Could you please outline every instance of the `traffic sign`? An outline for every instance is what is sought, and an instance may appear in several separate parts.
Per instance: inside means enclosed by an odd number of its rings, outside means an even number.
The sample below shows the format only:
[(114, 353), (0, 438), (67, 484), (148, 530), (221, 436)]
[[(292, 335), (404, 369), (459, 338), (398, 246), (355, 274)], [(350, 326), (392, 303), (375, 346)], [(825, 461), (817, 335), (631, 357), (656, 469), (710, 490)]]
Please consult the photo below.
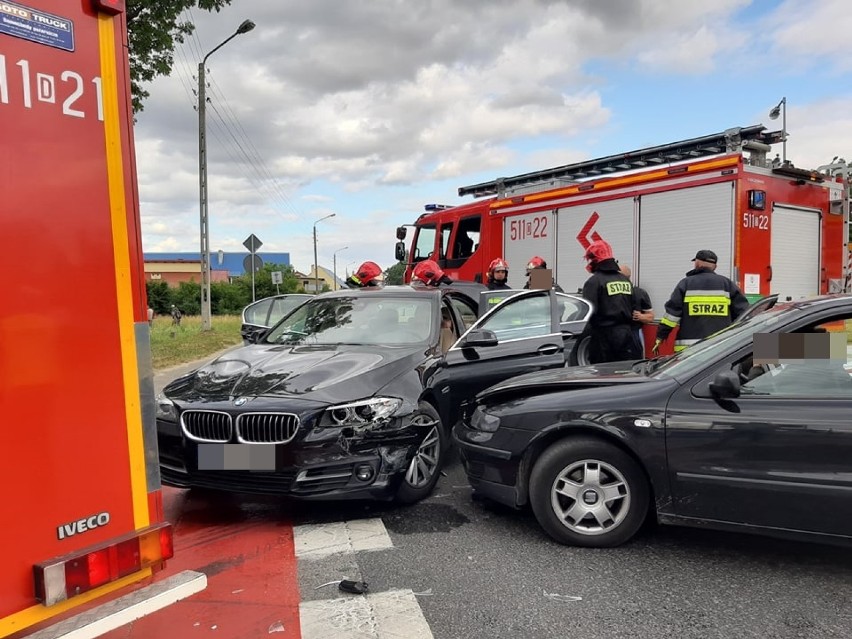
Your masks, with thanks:
[(263, 244), (253, 233), (242, 243), (251, 253), (255, 253)]
[[(263, 259), (256, 255), (249, 255), (244, 258), (243, 264), (245, 272), (257, 272), (262, 269), (263, 265)], [(252, 269), (252, 262), (254, 265), (254, 269)]]
[(280, 271), (273, 271), (275, 272), (271, 272), (272, 283), (277, 285), (283, 283), (283, 273)]

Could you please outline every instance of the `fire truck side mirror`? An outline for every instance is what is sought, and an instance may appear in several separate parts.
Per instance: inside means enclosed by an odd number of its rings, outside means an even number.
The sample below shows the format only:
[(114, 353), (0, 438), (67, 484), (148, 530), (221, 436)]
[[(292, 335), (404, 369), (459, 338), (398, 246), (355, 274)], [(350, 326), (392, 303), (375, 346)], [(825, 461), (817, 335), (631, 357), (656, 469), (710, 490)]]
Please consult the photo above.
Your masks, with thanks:
[(403, 262), (406, 258), (406, 253), (405, 244), (401, 241), (396, 243), (395, 248), (395, 257), (398, 262)]
[(405, 226), (401, 226), (396, 228), (396, 238), (401, 241), (405, 239), (407, 234), (407, 230)]

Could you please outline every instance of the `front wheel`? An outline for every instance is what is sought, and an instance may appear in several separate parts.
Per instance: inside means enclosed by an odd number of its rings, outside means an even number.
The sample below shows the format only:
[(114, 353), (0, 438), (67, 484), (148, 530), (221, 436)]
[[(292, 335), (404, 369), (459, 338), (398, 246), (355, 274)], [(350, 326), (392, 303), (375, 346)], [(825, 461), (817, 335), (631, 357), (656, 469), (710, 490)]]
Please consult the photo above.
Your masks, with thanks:
[(427, 402), (419, 402), (418, 411), (412, 419), (412, 424), (424, 426), (425, 435), (407, 468), (402, 482), (396, 496), (397, 502), (405, 504), (411, 504), (426, 498), (432, 491), (437, 482), (444, 459), (446, 435), (440, 418), (434, 407)]
[(647, 514), (649, 499), (649, 487), (643, 471), (634, 459), (618, 448), (600, 440), (587, 438), (571, 438), (556, 442), (541, 455), (534, 465), (530, 478), (530, 500), (533, 511), (539, 523), (552, 538), (563, 544), (590, 547), (612, 547), (625, 543), (639, 530)]

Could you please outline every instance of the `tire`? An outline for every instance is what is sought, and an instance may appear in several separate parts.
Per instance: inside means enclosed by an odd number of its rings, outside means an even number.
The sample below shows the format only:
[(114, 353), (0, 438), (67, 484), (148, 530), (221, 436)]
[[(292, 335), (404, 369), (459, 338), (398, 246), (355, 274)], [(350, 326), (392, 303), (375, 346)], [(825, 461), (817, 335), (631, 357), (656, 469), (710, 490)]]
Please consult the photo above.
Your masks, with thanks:
[(589, 361), (588, 350), (591, 340), (590, 336), (586, 336), (574, 341), (575, 342), (569, 357), (569, 366), (585, 366), (589, 365)]
[(437, 411), (430, 403), (421, 401), (418, 406), (418, 411), (412, 419), (432, 424), (432, 428), (428, 429), (417, 451), (406, 469), (404, 476), (396, 495), (396, 502), (404, 504), (413, 504), (429, 496), (437, 483), (447, 451), (447, 437)]
[(586, 437), (559, 440), (544, 451), (534, 465), (530, 479), (530, 502), (537, 521), (551, 537), (562, 544), (589, 547), (614, 547), (627, 542), (641, 527), (647, 514), (649, 505), (649, 487), (642, 469), (634, 459), (621, 450), (601, 440)]

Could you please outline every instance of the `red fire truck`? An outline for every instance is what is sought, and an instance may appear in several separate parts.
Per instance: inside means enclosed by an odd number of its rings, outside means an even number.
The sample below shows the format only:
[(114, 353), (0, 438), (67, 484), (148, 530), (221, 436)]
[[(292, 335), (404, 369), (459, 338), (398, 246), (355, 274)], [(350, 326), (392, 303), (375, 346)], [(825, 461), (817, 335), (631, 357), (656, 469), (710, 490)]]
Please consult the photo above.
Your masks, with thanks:
[(848, 177), (836, 177), (829, 167), (814, 171), (797, 169), (789, 163), (766, 159), (772, 144), (781, 141), (782, 132), (768, 132), (758, 125), (460, 188), (459, 195), (492, 196), (459, 206), (431, 206), (414, 222), (415, 232), (408, 252), (404, 246), (406, 227), (397, 228), (397, 259), (407, 259), (406, 282), (416, 261), (432, 257), (453, 279), (483, 281), (491, 259), (501, 256), (509, 262), (509, 286), (520, 288), (525, 284), (525, 266), (532, 256), (542, 256), (565, 292), (579, 291), (588, 275), (583, 257), (587, 245), (599, 237), (611, 243), (617, 260), (631, 266), (636, 284), (648, 291), (658, 316), (677, 281), (689, 270), (696, 250), (710, 249), (718, 253), (718, 271), (734, 279), (751, 299), (777, 293), (780, 299), (797, 298), (844, 289), (848, 227)]
[[(120, 595), (140, 600), (162, 590), (162, 583), (130, 585), (150, 577), (173, 555), (172, 527), (163, 518), (157, 455), (152, 374), (133, 143), (124, 0), (30, 0), (19, 2), (0, 1), (0, 228), (0, 267), (6, 278), (0, 305), (0, 482), (4, 487), (0, 545), (5, 553), (0, 574), (0, 637), (37, 629), (40, 636), (62, 625), (80, 624), (70, 616), (86, 607), (88, 626), (99, 623), (100, 632), (132, 619), (94, 606)], [(185, 585), (181, 597), (204, 586), (196, 574), (169, 581), (169, 589), (149, 610), (177, 595), (178, 581)]]

